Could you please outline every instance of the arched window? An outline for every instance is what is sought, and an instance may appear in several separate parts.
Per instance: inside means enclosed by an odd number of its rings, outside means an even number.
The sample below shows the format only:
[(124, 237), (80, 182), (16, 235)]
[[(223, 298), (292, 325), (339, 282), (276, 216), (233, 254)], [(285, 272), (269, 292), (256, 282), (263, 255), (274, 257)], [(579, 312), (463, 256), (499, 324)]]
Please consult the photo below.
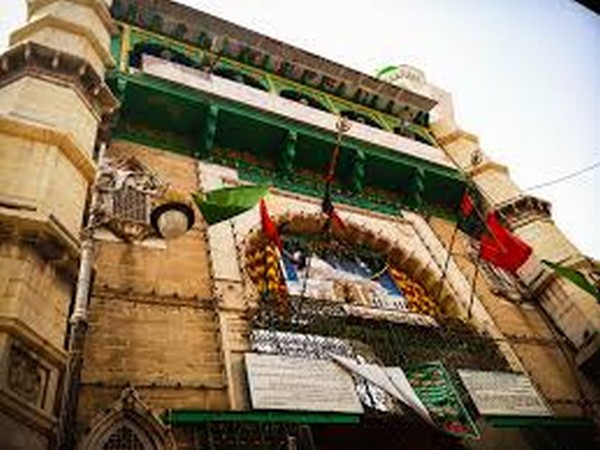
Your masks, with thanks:
[(308, 299), (392, 311), (414, 312), (435, 318), (440, 316), (440, 307), (423, 285), (410, 276), (390, 258), (388, 252), (370, 248), (366, 245), (356, 245), (352, 242), (329, 237), (324, 237), (316, 233), (282, 233), (283, 248), (279, 251), (259, 236), (246, 248), (246, 270), (261, 295), (270, 298), (277, 304), (283, 304), (290, 297), (296, 299)]
[(155, 448), (151, 445), (145, 444), (142, 437), (130, 426), (123, 424), (114, 430), (113, 433), (109, 435), (107, 440), (102, 445), (102, 450), (148, 450), (151, 448)]
[(89, 433), (85, 436), (81, 446), (81, 450), (175, 450), (175, 443), (167, 428), (159, 421), (141, 401), (133, 388), (126, 388), (117, 402), (110, 408), (97, 417), (91, 427)]

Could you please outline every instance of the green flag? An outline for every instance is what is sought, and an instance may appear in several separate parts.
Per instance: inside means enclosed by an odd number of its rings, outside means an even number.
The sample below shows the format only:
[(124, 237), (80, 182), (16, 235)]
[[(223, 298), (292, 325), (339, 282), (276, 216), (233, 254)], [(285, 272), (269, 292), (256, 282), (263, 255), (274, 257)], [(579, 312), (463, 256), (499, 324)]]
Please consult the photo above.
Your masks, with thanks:
[(192, 194), (195, 202), (209, 226), (231, 218), (244, 212), (252, 208), (268, 193), (269, 185), (253, 185), (218, 189), (201, 194), (200, 193)]
[(597, 301), (600, 302), (600, 289), (589, 282), (587, 278), (580, 272), (574, 269), (562, 266), (559, 264), (551, 262), (546, 260), (541, 260), (544, 264), (552, 269), (560, 276), (570, 281), (576, 285), (596, 298)]

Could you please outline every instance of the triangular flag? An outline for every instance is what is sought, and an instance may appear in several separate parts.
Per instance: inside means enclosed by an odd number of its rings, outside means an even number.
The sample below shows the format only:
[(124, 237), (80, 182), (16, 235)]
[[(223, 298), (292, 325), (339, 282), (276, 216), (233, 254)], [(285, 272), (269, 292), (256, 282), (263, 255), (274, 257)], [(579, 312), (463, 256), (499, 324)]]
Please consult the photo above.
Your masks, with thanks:
[(516, 236), (509, 232), (500, 222), (494, 212), (487, 215), (486, 222), (488, 232), (482, 236), (480, 244), (480, 254), (481, 258), (497, 266), (510, 272), (514, 273), (522, 266), (532, 253), (532, 248), (527, 244)]
[(473, 200), (469, 194), (468, 192), (465, 192), (462, 199), (460, 207), (460, 210), (463, 217), (466, 217), (470, 215), (474, 210), (474, 204)]
[(273, 222), (268, 212), (264, 199), (260, 199), (260, 213), (262, 228), (263, 232), (271, 242), (275, 244), (280, 251), (283, 246), (277, 228)]
[(596, 298), (597, 301), (600, 302), (600, 288), (590, 283), (584, 274), (574, 269), (555, 263), (546, 260), (542, 260), (542, 263), (554, 270), (558, 275), (570, 281), (577, 286)]
[(341, 218), (337, 213), (335, 209), (333, 209), (330, 215), (332, 222), (332, 224), (338, 228), (339, 229), (343, 231), (347, 228), (345, 224)]
[(269, 185), (255, 185), (253, 186), (244, 186), (224, 188), (215, 190), (202, 194), (197, 193), (192, 195), (195, 202), (209, 226), (236, 216), (254, 207), (261, 198), (265, 196), (269, 189)]
[(485, 228), (484, 223), (477, 211), (476, 198), (474, 199), (468, 191), (465, 191), (458, 207), (458, 215), (459, 215), (457, 223), (458, 228), (468, 235), (479, 240)]

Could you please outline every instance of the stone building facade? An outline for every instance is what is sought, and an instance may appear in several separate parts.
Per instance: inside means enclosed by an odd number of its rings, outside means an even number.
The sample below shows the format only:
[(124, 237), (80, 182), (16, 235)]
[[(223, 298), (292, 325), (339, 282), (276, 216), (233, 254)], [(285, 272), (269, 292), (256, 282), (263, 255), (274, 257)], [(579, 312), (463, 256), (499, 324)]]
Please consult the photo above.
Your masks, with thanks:
[[(28, 0), (28, 22), (11, 35), (10, 47), (0, 58), (0, 448), (13, 449), (78, 448), (86, 449), (341, 448), (573, 448), (597, 446), (600, 406), (600, 306), (595, 298), (540, 264), (543, 259), (576, 268), (593, 280), (594, 263), (579, 252), (553, 223), (548, 202), (522, 193), (502, 166), (483, 154), (476, 136), (460, 129), (453, 116), (450, 95), (427, 82), (422, 71), (405, 66), (387, 68), (374, 78), (225, 21), (166, 0)], [(411, 408), (369, 378), (342, 372), (354, 382), (361, 407), (353, 411), (314, 406), (303, 396), (302, 379), (316, 389), (324, 389), (309, 371), (283, 375), (260, 402), (251, 355), (297, 358), (298, 366), (324, 363), (333, 371), (332, 353), (347, 356), (350, 347), (357, 362), (404, 369), (408, 373), (429, 364), (441, 364), (461, 408), (463, 431), (421, 421)], [(285, 244), (278, 253), (265, 238), (258, 207), (210, 227), (197, 210), (193, 227), (179, 239), (165, 240), (150, 225), (150, 212), (167, 190), (185, 194), (262, 183), (271, 185), (265, 202)], [(476, 241), (457, 229), (457, 208), (467, 187), (478, 194), (482, 211), (497, 210), (511, 230), (533, 248), (534, 254), (515, 276), (478, 260)], [(459, 373), (465, 370), (486, 372), (488, 382), (516, 373), (538, 409), (505, 401), (503, 413), (486, 413)], [(93, 225), (93, 272), (81, 349), (69, 347), (82, 243), (81, 233), (100, 198), (101, 220)], [(334, 205), (344, 225), (333, 228), (322, 211), (324, 175), (336, 146), (340, 150), (332, 186)], [(72, 380), (65, 375), (80, 349), (83, 365)], [(76, 393), (73, 415), (63, 399), (70, 390)], [(347, 118), (349, 130), (335, 131), (340, 117)], [(299, 252), (306, 258), (300, 265), (293, 255)]]

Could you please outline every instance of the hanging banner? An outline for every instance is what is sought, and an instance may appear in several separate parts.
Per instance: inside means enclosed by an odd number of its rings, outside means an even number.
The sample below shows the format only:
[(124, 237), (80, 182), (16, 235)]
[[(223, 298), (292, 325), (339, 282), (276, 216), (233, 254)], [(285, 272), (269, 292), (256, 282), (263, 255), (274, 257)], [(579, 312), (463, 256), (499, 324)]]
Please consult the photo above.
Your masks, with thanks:
[(441, 362), (432, 362), (405, 370), (408, 381), (428, 411), (435, 424), (450, 434), (462, 437), (479, 438), (480, 434), (473, 420), (466, 409), (445, 368)]
[(344, 368), (364, 379), (381, 388), (395, 399), (410, 408), (430, 424), (435, 425), (430, 416), (427, 410), (410, 385), (402, 369), (398, 367), (385, 367), (375, 364), (360, 363), (350, 358), (338, 356), (334, 354), (330, 354), (330, 358)]

